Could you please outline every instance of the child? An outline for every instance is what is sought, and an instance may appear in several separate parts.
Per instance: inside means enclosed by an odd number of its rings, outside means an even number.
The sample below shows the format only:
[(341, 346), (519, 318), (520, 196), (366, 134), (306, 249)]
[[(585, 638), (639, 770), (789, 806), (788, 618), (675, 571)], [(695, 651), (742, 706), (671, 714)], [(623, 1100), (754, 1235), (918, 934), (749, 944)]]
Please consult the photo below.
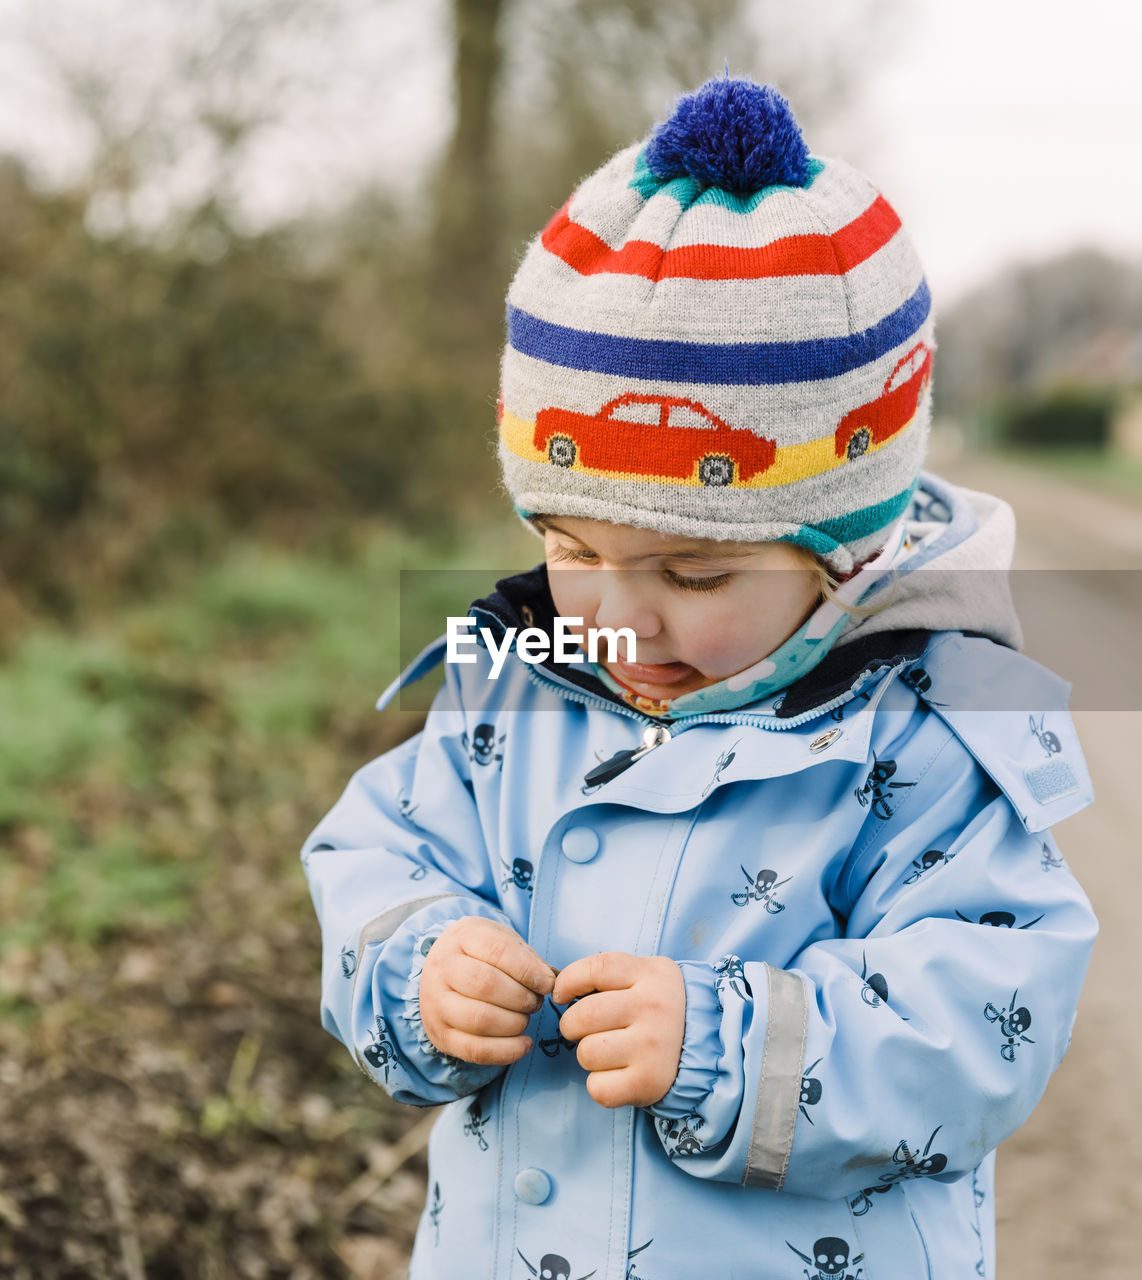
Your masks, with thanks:
[[(516, 510), (544, 535), (547, 565), (506, 580), (469, 610), (484, 638), (455, 650), (422, 733), (359, 771), (302, 853), (324, 936), (323, 1023), (399, 1102), (445, 1106), (430, 1142), (429, 1199), (418, 1230), (410, 1276), (628, 1280), (709, 1276), (835, 1280), (994, 1275), (993, 1151), (1029, 1115), (1066, 1048), (1096, 923), (1047, 828), (1092, 800), (1062, 681), (1024, 657), (1005, 584), (1015, 529), (1006, 504), (923, 473), (933, 331), (924, 274), (893, 210), (853, 168), (810, 156), (785, 101), (773, 89), (726, 77), (681, 100), (667, 124), (589, 177), (531, 247), (511, 287), (502, 381), (500, 461)], [(507, 639), (528, 627), (551, 639), (557, 621), (633, 632), (637, 654), (537, 660), (520, 638), (491, 679)], [(382, 699), (441, 659), (443, 640), (423, 655)]]

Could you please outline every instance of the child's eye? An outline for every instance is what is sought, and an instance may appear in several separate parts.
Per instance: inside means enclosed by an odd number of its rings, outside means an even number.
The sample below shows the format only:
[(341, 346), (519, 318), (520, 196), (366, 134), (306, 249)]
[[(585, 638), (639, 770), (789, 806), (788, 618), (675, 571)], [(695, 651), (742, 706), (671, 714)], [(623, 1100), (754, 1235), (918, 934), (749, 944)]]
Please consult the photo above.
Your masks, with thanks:
[(714, 592), (726, 585), (733, 578), (733, 573), (694, 577), (687, 577), (668, 569), (663, 571), (667, 579), (675, 586), (684, 591)]
[(597, 553), (583, 548), (571, 548), (556, 543), (549, 553), (551, 560), (559, 562), (586, 563), (594, 563), (597, 559)]

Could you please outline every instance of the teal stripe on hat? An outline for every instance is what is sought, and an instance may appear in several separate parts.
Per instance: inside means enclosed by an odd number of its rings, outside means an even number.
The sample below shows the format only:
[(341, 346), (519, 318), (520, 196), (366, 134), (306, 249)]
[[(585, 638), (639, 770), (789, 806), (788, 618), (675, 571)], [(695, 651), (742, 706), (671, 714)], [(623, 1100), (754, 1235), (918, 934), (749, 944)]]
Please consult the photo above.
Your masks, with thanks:
[(813, 526), (802, 525), (795, 533), (783, 535), (776, 540), (797, 543), (821, 555), (829, 555), (840, 544), (852, 542), (876, 532), (889, 525), (907, 508), (916, 486), (915, 480), (907, 489), (880, 503), (837, 517), (823, 521)]
[(637, 157), (634, 173), (628, 185), (646, 200), (657, 194), (664, 194), (675, 200), (683, 210), (695, 204), (714, 204), (739, 214), (747, 214), (753, 211), (763, 199), (780, 192), (809, 189), (825, 167), (824, 162), (812, 156), (807, 162), (808, 176), (806, 182), (799, 186), (776, 184), (764, 187), (747, 195), (740, 195), (712, 186), (704, 186), (694, 177), (678, 177), (663, 179), (656, 176), (645, 162), (645, 147)]

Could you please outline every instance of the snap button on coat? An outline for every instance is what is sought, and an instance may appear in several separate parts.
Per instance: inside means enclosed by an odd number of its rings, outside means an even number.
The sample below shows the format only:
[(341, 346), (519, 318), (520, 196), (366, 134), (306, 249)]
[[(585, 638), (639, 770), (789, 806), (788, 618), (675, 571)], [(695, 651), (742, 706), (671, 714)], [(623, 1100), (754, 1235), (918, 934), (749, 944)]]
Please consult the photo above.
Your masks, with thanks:
[(564, 855), (572, 861), (579, 863), (589, 862), (598, 854), (600, 845), (599, 838), (595, 831), (586, 826), (576, 826), (564, 831), (561, 842), (561, 848)]
[(514, 1181), (514, 1189), (518, 1198), (527, 1204), (540, 1205), (549, 1198), (552, 1188), (551, 1178), (543, 1171), (536, 1168), (526, 1168), (517, 1174)]

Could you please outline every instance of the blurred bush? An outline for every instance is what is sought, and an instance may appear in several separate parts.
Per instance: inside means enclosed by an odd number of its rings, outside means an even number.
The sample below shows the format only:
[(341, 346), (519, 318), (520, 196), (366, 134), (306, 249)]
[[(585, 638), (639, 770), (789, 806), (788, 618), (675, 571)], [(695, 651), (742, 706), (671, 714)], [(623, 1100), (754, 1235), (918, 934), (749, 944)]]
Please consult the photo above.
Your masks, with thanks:
[(240, 236), (214, 208), (202, 209), (172, 248), (120, 238), (96, 239), (86, 230), (82, 199), (35, 192), (11, 164), (0, 174), (0, 272), (6, 283), (0, 294), (0, 569), (16, 591), (41, 607), (66, 616), (91, 589), (145, 591), (162, 583), (174, 560), (204, 557), (231, 531), (254, 528), (294, 541), (339, 521), (378, 513), (416, 529), (436, 520), (440, 490), (456, 486), (486, 449), (483, 433), (455, 430), (479, 412), (491, 422), (491, 407), (442, 376), (429, 388), (406, 370), (394, 385), (391, 368), (372, 367), (338, 330), (336, 314), (343, 285), (333, 269), (306, 267), (289, 233)]
[(1012, 400), (992, 411), (994, 442), (1004, 446), (1035, 449), (1076, 447), (1094, 449), (1105, 448), (1109, 441), (1115, 397), (1106, 388), (1075, 386), (1060, 388), (1039, 397)]
[(938, 372), (933, 384), (937, 412), (978, 428), (978, 439), (1037, 447), (1045, 444), (1103, 446), (1109, 440), (1111, 400), (1142, 384), (1142, 264), (1092, 249), (1074, 249), (1039, 262), (1012, 265), (938, 315)]
[[(16, 161), (0, 160), (0, 635), (29, 614), (66, 620), (178, 585), (188, 568), (212, 563), (235, 533), (338, 554), (362, 519), (416, 532), (468, 529), (504, 514), (494, 460), (496, 377), (505, 291), (519, 246), (558, 208), (577, 179), (664, 114), (673, 94), (719, 72), (730, 49), (795, 97), (803, 123), (836, 111), (861, 67), (854, 50), (878, 48), (894, 7), (891, 0), (871, 0), (825, 48), (775, 2), (746, 7), (740, 0), (574, 0), (543, 10), (516, 0), (451, 0), (448, 29), (454, 106), (450, 138), (418, 184), (389, 173), (334, 206), (308, 213), (303, 191), (292, 219), (261, 230), (246, 201), (258, 143), (333, 90), (307, 53), (321, 33), (347, 42), (369, 8), (344, 0), (205, 1), (195, 7), (145, 0), (124, 19), (155, 65), (134, 62), (121, 41), (85, 39), (77, 7), (51, 0), (59, 29), (36, 55), (93, 143), (89, 169), (69, 190), (46, 190)], [(191, 196), (175, 194), (188, 154), (200, 166)], [(361, 111), (384, 109), (372, 67)], [(416, 83), (422, 72), (394, 65), (378, 69)]]

